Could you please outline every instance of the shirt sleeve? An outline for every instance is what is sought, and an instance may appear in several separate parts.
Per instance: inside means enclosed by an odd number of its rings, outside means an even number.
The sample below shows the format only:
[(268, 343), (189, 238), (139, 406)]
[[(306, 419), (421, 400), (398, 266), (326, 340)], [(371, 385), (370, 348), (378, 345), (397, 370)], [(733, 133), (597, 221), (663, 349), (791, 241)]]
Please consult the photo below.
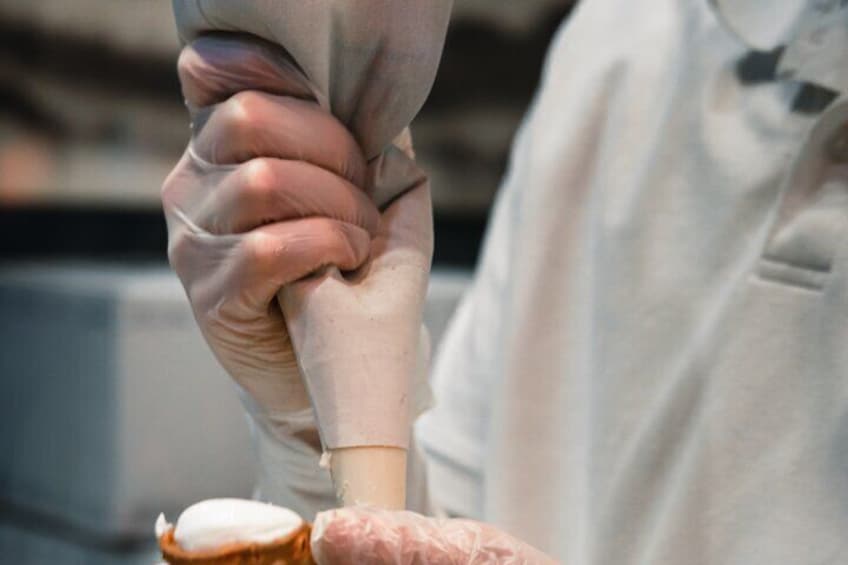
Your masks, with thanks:
[[(517, 219), (519, 187), (512, 168), (510, 172), (499, 192), (486, 236), (480, 263), (471, 286), (461, 301), (436, 353), (432, 376), (435, 407), (420, 418), (416, 426), (417, 440), (427, 459), (428, 482), (434, 504), (448, 513), (478, 519), (484, 519), (483, 488), (486, 469), (486, 455), (493, 385), (497, 378), (509, 319), (509, 268), (513, 251), (512, 233)], [(513, 152), (512, 161), (520, 157)]]
[(435, 407), (419, 419), (416, 426), (416, 438), (426, 458), (429, 490), (434, 504), (449, 514), (480, 519), (482, 512), (483, 449), (487, 414), (487, 405), (484, 390), (479, 385), (479, 375), (471, 371), (472, 361), (466, 353), (474, 318), (473, 317), (473, 291), (462, 302), (455, 315), (434, 369), (434, 385)]

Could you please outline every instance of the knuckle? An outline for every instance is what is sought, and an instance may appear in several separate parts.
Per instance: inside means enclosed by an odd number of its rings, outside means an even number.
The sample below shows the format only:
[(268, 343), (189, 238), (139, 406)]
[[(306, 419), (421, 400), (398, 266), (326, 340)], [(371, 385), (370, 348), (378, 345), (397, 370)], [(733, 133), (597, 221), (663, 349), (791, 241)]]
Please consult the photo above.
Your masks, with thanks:
[(191, 166), (188, 151), (186, 151), (175, 166), (170, 172), (163, 182), (160, 188), (160, 199), (166, 212), (180, 207), (187, 194), (192, 192), (198, 183), (198, 176)]
[(167, 250), (167, 255), (169, 263), (178, 276), (181, 276), (184, 260), (188, 246), (186, 236), (178, 233), (169, 238)]
[(255, 91), (242, 91), (233, 95), (224, 103), (223, 110), (224, 126), (231, 135), (247, 134), (257, 128), (261, 122), (262, 108), (264, 101), (263, 95)]
[(163, 207), (166, 211), (171, 209), (177, 205), (178, 194), (179, 192), (176, 178), (178, 174), (176, 169), (170, 173), (161, 186), (160, 197)]
[(249, 269), (263, 272), (273, 265), (284, 250), (280, 242), (275, 238), (267, 234), (260, 232), (254, 232), (246, 235), (242, 241), (243, 258)]
[(278, 184), (278, 180), (277, 173), (270, 159), (262, 158), (256, 158), (244, 164), (242, 168), (242, 176), (240, 184), (240, 189), (239, 200), (244, 203), (256, 200), (265, 200), (269, 194), (273, 192)]
[(177, 70), (181, 83), (184, 85), (196, 78), (196, 72), (201, 60), (192, 45), (186, 45), (181, 51), (178, 57), (177, 64)]

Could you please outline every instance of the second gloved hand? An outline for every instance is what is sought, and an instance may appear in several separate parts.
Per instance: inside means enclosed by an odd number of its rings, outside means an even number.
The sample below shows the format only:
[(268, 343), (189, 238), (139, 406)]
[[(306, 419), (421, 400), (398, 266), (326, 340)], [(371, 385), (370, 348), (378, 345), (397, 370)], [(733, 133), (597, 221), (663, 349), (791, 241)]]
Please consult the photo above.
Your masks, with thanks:
[(312, 549), (315, 560), (321, 565), (371, 564), (395, 565), (418, 564), (423, 565), (448, 564), (459, 565), (484, 564), (513, 565), (553, 565), (555, 561), (538, 550), (490, 525), (469, 520), (429, 518), (412, 512), (393, 512), (364, 507), (353, 507), (325, 512), (317, 515), (312, 532)]

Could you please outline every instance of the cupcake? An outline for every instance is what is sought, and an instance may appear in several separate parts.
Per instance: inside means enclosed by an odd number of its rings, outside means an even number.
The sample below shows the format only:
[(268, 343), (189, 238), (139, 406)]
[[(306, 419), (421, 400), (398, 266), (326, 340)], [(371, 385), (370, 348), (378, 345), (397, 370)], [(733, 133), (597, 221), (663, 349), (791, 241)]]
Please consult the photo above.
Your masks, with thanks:
[(168, 523), (163, 514), (156, 521), (155, 530), (164, 561), (169, 565), (300, 565), (314, 564), (310, 548), (310, 525), (294, 512), (288, 509), (255, 501), (238, 499), (210, 499), (191, 506), (180, 515), (175, 525)]

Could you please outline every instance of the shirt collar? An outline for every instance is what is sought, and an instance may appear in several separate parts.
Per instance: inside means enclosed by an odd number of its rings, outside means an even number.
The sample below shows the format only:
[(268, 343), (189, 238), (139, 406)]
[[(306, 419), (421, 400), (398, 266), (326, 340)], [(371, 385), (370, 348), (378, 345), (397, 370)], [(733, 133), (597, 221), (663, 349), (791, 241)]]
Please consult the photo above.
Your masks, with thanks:
[(848, 95), (848, 4), (843, 0), (710, 0), (720, 19), (730, 31), (755, 50), (766, 51), (785, 45), (778, 66), (778, 74), (780, 78), (815, 84)]

